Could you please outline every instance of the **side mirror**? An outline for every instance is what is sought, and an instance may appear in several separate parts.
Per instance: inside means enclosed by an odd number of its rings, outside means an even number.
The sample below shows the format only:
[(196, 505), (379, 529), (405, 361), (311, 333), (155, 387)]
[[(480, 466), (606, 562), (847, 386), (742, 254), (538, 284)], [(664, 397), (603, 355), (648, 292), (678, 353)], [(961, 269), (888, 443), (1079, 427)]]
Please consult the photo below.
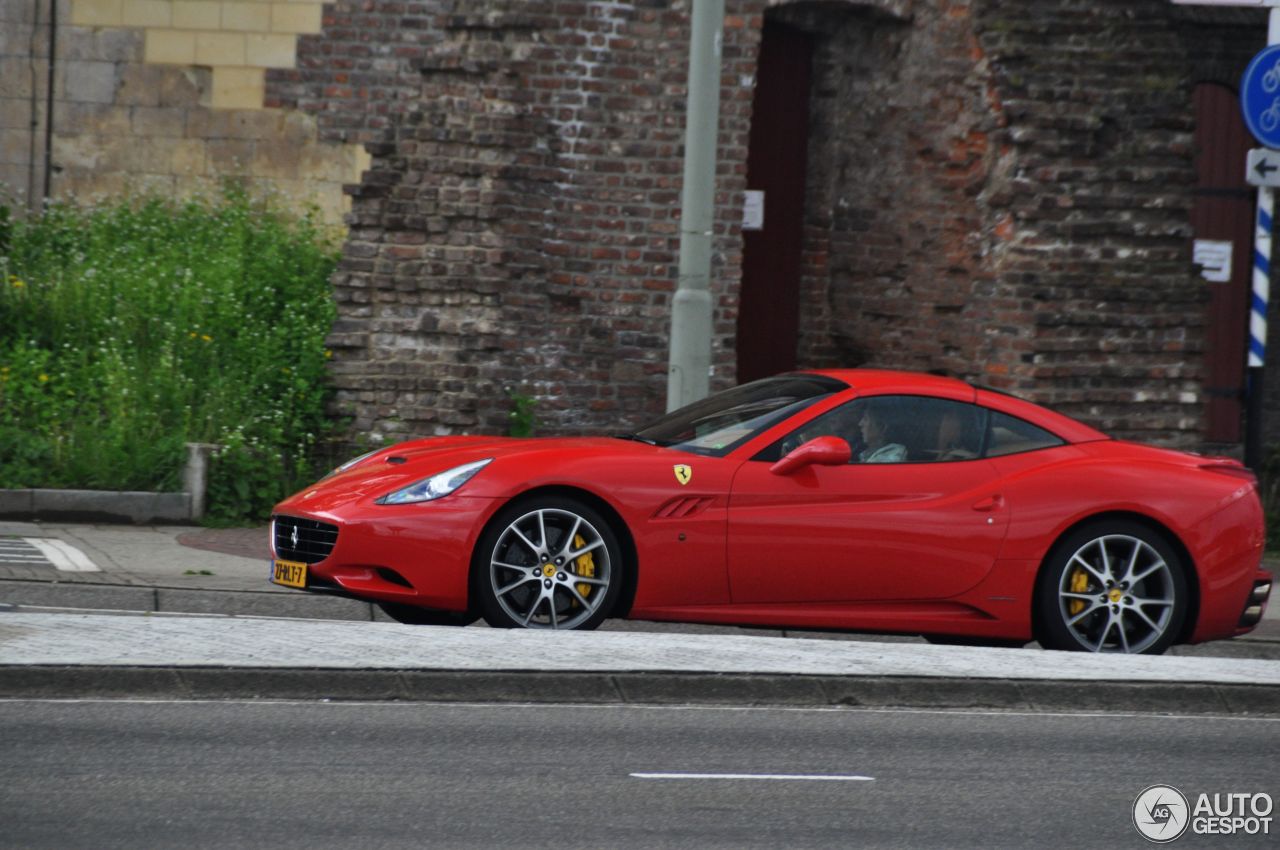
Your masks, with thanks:
[(837, 437), (828, 435), (815, 438), (799, 446), (770, 467), (770, 472), (777, 475), (788, 475), (806, 466), (814, 464), (828, 466), (847, 465), (851, 459), (851, 449), (847, 441)]

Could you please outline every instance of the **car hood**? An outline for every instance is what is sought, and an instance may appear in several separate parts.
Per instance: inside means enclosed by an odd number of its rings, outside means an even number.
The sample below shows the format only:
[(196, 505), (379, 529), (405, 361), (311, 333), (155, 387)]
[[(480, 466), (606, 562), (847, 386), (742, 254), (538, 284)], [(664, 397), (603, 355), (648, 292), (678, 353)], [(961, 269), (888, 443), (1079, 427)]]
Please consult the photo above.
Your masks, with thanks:
[(662, 454), (671, 451), (647, 444), (615, 438), (519, 438), (474, 436), (431, 438), (406, 442), (380, 450), (347, 469), (327, 477), (282, 502), (277, 510), (288, 510), (291, 506), (310, 511), (327, 511), (354, 501), (379, 497), (460, 465), (492, 457), (493, 463), (459, 490), (471, 496), (491, 496), (505, 491), (514, 478), (522, 478), (533, 472), (546, 472), (573, 460), (592, 460)]

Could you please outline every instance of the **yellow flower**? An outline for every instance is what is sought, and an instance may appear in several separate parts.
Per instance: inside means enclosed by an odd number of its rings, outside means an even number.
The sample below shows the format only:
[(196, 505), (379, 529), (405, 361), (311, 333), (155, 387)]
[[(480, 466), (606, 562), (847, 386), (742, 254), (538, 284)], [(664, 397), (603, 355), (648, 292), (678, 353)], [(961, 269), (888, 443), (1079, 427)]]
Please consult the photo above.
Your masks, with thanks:
[(47, 374), (41, 373), (38, 377), (39, 382), (44, 383), (49, 382), (49, 377)]
[(326, 349), (324, 353), (325, 358), (328, 359), (332, 358), (333, 353), (332, 350), (330, 350)]
[(16, 278), (12, 278), (12, 284), (14, 288), (23, 288), (26, 284), (21, 280)]
[(201, 339), (206, 342), (210, 342), (212, 341), (212, 337), (211, 336), (206, 334), (202, 334)]
[(193, 339), (197, 338), (198, 334), (194, 331), (189, 333), (189, 338)]

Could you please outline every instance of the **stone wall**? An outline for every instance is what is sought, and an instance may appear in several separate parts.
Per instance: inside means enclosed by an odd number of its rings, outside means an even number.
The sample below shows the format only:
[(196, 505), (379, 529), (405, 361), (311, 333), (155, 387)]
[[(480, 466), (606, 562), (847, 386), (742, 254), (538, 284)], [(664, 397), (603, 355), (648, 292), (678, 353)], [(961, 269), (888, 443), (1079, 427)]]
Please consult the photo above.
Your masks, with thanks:
[(293, 208), (317, 207), (325, 221), (338, 226), (350, 204), (341, 187), (358, 180), (368, 158), (359, 146), (319, 140), (315, 118), (302, 111), (265, 107), (266, 79), (272, 72), (294, 68), (299, 35), (321, 31), (321, 0), (58, 0), (51, 127), (48, 100), (51, 7), (48, 0), (0, 0), (0, 180), (19, 205), (36, 208), (48, 194), (86, 200), (143, 191), (175, 196), (217, 193), (220, 181), (232, 177), (263, 193), (275, 193)]
[[(620, 430), (663, 409), (669, 313), (676, 277), (689, 0), (341, 0), (324, 6), (255, 0), (220, 4), (217, 30), (191, 19), (203, 0), (64, 0), (79, 69), (62, 62), (56, 155), (63, 187), (81, 194), (120, 174), (180, 189), (234, 169), (350, 194), (349, 234), (335, 285), (341, 316), (331, 339), (341, 412), (374, 436), (505, 430), (508, 389), (537, 397), (541, 433)], [(728, 0), (725, 20), (713, 280), (713, 388), (733, 384), (743, 196), (757, 48), (766, 16), (813, 34), (815, 47), (801, 307), (800, 365), (872, 365), (941, 370), (1032, 396), (1116, 434), (1184, 446), (1198, 443), (1203, 412), (1204, 289), (1191, 266), (1189, 212), (1194, 178), (1192, 86), (1201, 79), (1235, 80), (1262, 37), (1264, 14), (1255, 10), (1176, 8), (1163, 0), (1043, 0), (1014, 4), (985, 0)], [(4, 74), (3, 176), (20, 180), (35, 149), (18, 102), (41, 99), (16, 81), (38, 60)], [(0, 55), (30, 52), (36, 28), (4, 32)], [(276, 35), (277, 13), (304, 30), (291, 56)], [(0, 0), (0, 12), (17, 20), (31, 7)]]

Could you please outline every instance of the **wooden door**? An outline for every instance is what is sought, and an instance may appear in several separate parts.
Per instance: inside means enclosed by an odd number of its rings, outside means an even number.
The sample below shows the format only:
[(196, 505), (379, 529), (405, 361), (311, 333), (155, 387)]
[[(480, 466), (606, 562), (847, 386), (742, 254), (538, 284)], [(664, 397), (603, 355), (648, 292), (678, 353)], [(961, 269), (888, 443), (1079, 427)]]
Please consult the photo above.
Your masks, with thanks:
[(1192, 213), (1192, 224), (1196, 239), (1232, 243), (1232, 256), (1229, 281), (1205, 283), (1209, 290), (1204, 391), (1208, 399), (1205, 437), (1208, 442), (1236, 443), (1241, 441), (1245, 367), (1251, 286), (1252, 236), (1255, 192), (1245, 181), (1245, 156), (1254, 143), (1245, 128), (1237, 95), (1225, 86), (1204, 82), (1195, 88), (1196, 133), (1198, 179)]
[(744, 257), (737, 330), (737, 366), (739, 383), (795, 368), (798, 333), (799, 291), (804, 233), (804, 207), (812, 45), (810, 37), (796, 30), (766, 21), (759, 55), (748, 155), (748, 190), (764, 192), (763, 229), (743, 231)]

